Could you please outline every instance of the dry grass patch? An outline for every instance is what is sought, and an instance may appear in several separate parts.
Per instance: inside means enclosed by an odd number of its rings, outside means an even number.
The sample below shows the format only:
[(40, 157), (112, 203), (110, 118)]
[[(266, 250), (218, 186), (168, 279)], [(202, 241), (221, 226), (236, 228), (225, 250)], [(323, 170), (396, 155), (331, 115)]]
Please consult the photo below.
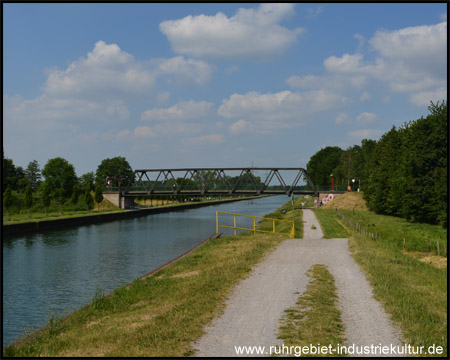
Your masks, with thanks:
[(335, 197), (335, 199), (320, 208), (327, 209), (335, 209), (337, 208), (343, 210), (356, 210), (369, 211), (363, 198), (363, 193), (359, 192), (348, 192)]
[(437, 268), (442, 269), (447, 268), (447, 258), (442, 256), (438, 256), (428, 252), (424, 252), (410, 251), (403, 250), (403, 253), (417, 259), (422, 262), (425, 263), (429, 264)]

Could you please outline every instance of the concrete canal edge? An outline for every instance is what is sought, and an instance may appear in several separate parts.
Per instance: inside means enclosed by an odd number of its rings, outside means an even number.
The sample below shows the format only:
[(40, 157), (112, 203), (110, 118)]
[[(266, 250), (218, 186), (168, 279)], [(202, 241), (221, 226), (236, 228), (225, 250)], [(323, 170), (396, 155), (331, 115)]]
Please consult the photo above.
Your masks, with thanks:
[(36, 220), (32, 222), (13, 224), (2, 225), (2, 235), (19, 235), (24, 234), (45, 232), (45, 231), (70, 227), (87, 225), (119, 220), (130, 219), (150, 215), (197, 208), (231, 202), (253, 199), (258, 197), (236, 198), (194, 203), (183, 204), (172, 206), (159, 207), (110, 213), (97, 214), (63, 219), (43, 220)]

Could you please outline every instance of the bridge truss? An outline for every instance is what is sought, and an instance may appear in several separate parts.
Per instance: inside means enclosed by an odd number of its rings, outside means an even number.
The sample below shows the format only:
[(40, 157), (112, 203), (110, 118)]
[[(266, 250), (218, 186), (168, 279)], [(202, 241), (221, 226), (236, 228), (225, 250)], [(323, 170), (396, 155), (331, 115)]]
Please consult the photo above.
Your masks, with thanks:
[[(289, 196), (293, 194), (308, 194), (318, 196), (318, 191), (304, 168), (255, 168), (194, 168), (172, 169), (142, 169), (134, 171), (136, 182), (128, 185), (123, 192), (123, 196), (166, 195), (240, 195), (285, 194)], [(306, 181), (306, 185), (299, 185), (302, 178)], [(289, 183), (285, 178), (294, 179)]]

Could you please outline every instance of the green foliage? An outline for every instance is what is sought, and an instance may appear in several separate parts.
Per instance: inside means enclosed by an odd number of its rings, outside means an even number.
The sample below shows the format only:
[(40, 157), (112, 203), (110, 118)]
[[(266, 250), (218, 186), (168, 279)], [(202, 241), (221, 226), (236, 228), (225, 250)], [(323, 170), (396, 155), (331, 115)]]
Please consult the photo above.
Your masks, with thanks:
[(27, 181), (31, 186), (33, 192), (37, 191), (41, 178), (41, 173), (40, 168), (38, 162), (35, 160), (28, 164), (27, 168), (25, 171), (25, 177)]
[(72, 204), (75, 205), (78, 203), (79, 194), (79, 190), (78, 185), (74, 185), (73, 188), (71, 199), (70, 199)]
[(92, 192), (95, 188), (94, 186), (95, 182), (95, 177), (94, 172), (89, 172), (87, 173), (82, 175), (79, 179), (80, 184), (84, 186), (84, 187), (88, 187)]
[(85, 199), (86, 206), (88, 210), (93, 208), (94, 206), (94, 202), (92, 196), (91, 196), (89, 188), (86, 188), (85, 193), (84, 199)]
[(11, 189), (9, 185), (8, 186), (5, 191), (3, 197), (3, 205), (5, 209), (9, 210), (12, 204), (12, 200)]
[(103, 199), (102, 188), (100, 184), (98, 184), (96, 185), (95, 194), (95, 201), (97, 202), (98, 206)]
[(369, 165), (370, 173), (364, 194), (369, 208), (377, 213), (400, 216), (413, 221), (432, 223), (441, 223), (445, 228), (447, 224), (447, 209), (448, 205), (447, 186), (447, 132), (448, 128), (447, 119), (447, 103), (445, 102), (433, 104), (429, 107), (431, 114), (424, 118), (409, 122), (397, 130), (393, 128), (377, 142)]
[(64, 188), (64, 197), (69, 198), (72, 192), (73, 187), (76, 183), (77, 179), (75, 172), (74, 166), (72, 165), (66, 160), (60, 157), (49, 160), (42, 171), (42, 174), (45, 178), (45, 182), (49, 184), (52, 192), (54, 196), (60, 196), (59, 189)]
[(118, 156), (110, 159), (104, 159), (98, 167), (96, 172), (95, 181), (98, 184), (106, 184), (108, 177), (115, 177), (120, 180), (121, 185), (126, 186), (130, 182), (134, 182), (134, 172), (131, 167), (127, 160), (123, 157)]
[(307, 171), (313, 183), (318, 187), (331, 184), (331, 178), (330, 176), (338, 165), (343, 151), (340, 147), (325, 147), (312, 156), (309, 161), (307, 165)]
[(31, 186), (29, 183), (28, 185), (25, 192), (25, 205), (27, 209), (29, 209), (31, 208), (33, 204), (33, 200)]
[(44, 183), (41, 188), (42, 200), (43, 205), (46, 209), (50, 206), (51, 202), (50, 189), (50, 185), (46, 183)]

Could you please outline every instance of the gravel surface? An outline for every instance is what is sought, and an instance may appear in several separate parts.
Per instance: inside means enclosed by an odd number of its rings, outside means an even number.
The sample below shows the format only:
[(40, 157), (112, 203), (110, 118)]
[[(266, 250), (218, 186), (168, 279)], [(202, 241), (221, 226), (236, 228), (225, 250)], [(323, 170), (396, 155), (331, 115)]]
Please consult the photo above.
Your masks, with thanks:
[(401, 345), (400, 332), (395, 330), (381, 306), (372, 296), (372, 289), (350, 254), (347, 239), (322, 239), (323, 235), (319, 224), (311, 210), (305, 209), (303, 217), (304, 225), (304, 239), (288, 239), (283, 242), (261, 262), (254, 267), (250, 276), (242, 281), (234, 288), (225, 304), (224, 314), (216, 319), (205, 329), (206, 333), (192, 347), (197, 350), (195, 356), (208, 357), (224, 357), (243, 356), (236, 353), (235, 346), (266, 346), (267, 352), (271, 345), (279, 345), (283, 342), (276, 336), (279, 326), (279, 320), (287, 308), (293, 306), (300, 294), (304, 292), (309, 281), (306, 272), (313, 264), (326, 264), (335, 279), (339, 300), (339, 305), (346, 331), (347, 345), (361, 346), (366, 345)]

